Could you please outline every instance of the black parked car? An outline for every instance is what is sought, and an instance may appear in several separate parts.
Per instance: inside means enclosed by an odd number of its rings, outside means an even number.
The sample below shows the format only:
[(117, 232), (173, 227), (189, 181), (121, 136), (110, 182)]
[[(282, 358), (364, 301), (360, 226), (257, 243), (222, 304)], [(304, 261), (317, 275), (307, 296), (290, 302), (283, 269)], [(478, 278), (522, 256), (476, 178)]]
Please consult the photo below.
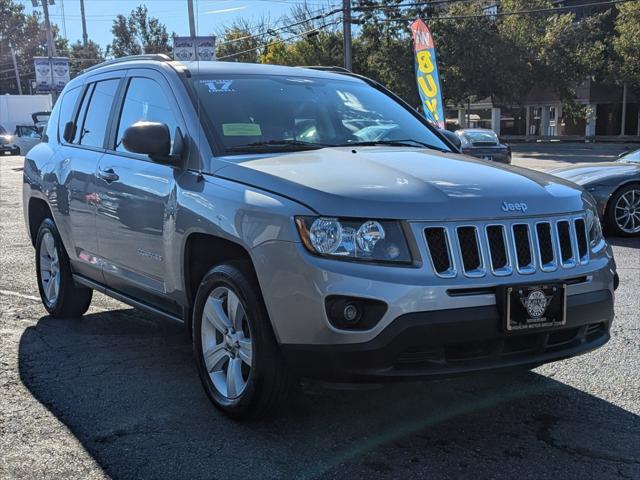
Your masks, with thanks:
[(610, 233), (622, 236), (640, 236), (640, 149), (620, 155), (617, 161), (600, 163), (562, 168), (548, 172), (574, 182), (582, 186), (592, 194), (596, 201), (599, 215)]
[(486, 160), (499, 162), (509, 164), (511, 163), (511, 148), (507, 145), (501, 143), (496, 133), (491, 130), (485, 129), (462, 129), (455, 132), (461, 140), (461, 149), (462, 153), (470, 155)]

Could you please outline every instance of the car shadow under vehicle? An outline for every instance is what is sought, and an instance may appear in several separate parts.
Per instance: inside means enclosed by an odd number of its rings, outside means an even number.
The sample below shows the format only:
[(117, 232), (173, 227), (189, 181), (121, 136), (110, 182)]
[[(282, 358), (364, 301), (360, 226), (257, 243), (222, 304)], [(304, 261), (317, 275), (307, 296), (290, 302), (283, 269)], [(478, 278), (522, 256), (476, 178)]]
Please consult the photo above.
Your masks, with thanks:
[(226, 418), (211, 405), (202, 390), (192, 358), (190, 341), (183, 329), (131, 308), (86, 315), (83, 319), (61, 320), (45, 317), (24, 332), (19, 345), (20, 378), (35, 397), (63, 422), (110, 477), (115, 478), (403, 478), (495, 478), (499, 474), (524, 477), (605, 478), (640, 477), (640, 417), (612, 404), (537, 373), (487, 374), (444, 380), (387, 385), (381, 389), (362, 391), (311, 389), (294, 397), (287, 410), (275, 418), (243, 424)]
[(619, 237), (615, 236), (607, 235), (606, 240), (613, 246), (621, 247), (634, 248), (640, 249), (640, 236), (632, 237)]

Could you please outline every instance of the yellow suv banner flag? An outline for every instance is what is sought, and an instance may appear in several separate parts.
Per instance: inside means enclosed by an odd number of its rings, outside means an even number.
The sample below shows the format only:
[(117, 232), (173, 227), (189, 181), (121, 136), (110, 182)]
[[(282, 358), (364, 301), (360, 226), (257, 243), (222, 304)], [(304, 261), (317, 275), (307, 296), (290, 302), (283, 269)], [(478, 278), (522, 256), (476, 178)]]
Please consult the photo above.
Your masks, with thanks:
[(444, 109), (436, 59), (435, 45), (430, 31), (427, 25), (421, 19), (417, 19), (410, 26), (413, 36), (415, 56), (415, 66), (417, 86), (422, 103), (424, 115), (431, 122), (441, 128), (445, 127)]

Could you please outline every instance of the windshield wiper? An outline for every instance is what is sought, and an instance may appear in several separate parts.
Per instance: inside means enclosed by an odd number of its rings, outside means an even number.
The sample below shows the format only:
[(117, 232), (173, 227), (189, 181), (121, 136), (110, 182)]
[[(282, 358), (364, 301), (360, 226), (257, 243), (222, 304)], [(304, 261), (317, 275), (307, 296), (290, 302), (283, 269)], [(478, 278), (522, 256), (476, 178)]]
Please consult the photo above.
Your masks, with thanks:
[(267, 151), (280, 150), (292, 151), (299, 150), (307, 150), (324, 148), (331, 145), (319, 143), (302, 141), (300, 140), (270, 140), (268, 141), (264, 141), (254, 142), (246, 144), (227, 147), (226, 150), (234, 152), (241, 151), (250, 151), (250, 152), (263, 150)]
[(384, 140), (383, 139), (379, 140), (358, 142), (350, 142), (341, 146), (376, 146), (380, 145), (397, 146), (407, 146), (421, 148), (426, 148), (443, 152), (452, 153), (448, 150), (418, 140), (412, 139)]

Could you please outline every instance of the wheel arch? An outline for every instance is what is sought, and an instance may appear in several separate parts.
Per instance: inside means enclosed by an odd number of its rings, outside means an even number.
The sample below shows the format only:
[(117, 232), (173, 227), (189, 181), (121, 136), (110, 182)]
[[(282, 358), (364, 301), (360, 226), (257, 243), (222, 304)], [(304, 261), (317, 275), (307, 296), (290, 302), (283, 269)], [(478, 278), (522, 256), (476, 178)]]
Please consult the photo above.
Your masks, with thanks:
[(49, 218), (54, 219), (52, 211), (50, 207), (46, 201), (40, 198), (31, 197), (29, 201), (28, 210), (28, 217), (29, 235), (33, 246), (35, 247), (35, 245), (38, 233), (38, 229), (44, 219)]
[(256, 286), (261, 297), (262, 293), (252, 258), (248, 249), (239, 243), (223, 237), (203, 232), (194, 232), (189, 234), (184, 243), (183, 256), (184, 287), (188, 306), (185, 320), (191, 332), (193, 305), (199, 285), (206, 274), (213, 266), (223, 263), (233, 263), (241, 269)]

